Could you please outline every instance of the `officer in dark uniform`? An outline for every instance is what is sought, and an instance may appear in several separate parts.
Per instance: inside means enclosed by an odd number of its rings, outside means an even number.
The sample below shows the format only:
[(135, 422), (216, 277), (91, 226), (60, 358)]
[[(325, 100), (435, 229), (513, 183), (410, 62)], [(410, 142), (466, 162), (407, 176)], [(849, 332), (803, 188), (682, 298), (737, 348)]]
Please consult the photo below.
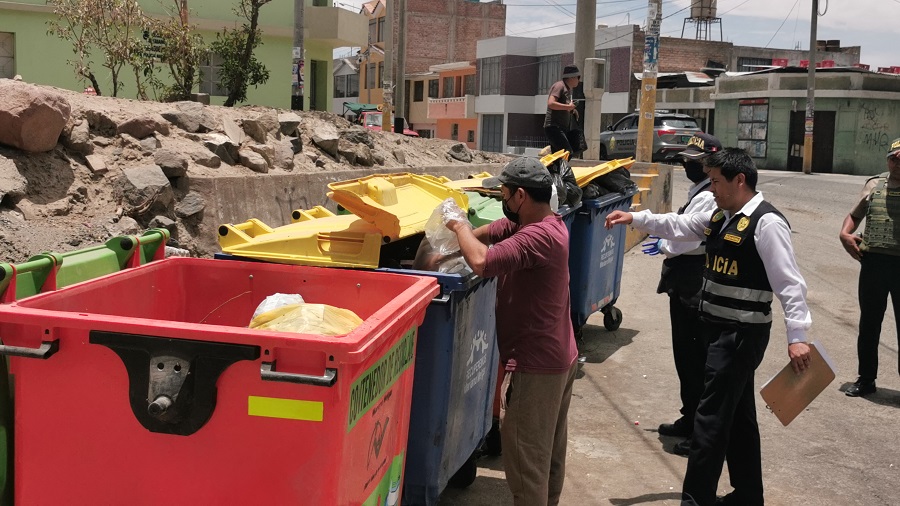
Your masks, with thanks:
[[(705, 262), (703, 241), (671, 241), (650, 236), (655, 240), (644, 244), (643, 253), (651, 255), (662, 253), (665, 257), (657, 293), (668, 293), (672, 338), (672, 350), (680, 387), (681, 415), (675, 422), (661, 424), (658, 430), (660, 435), (689, 438), (676, 444), (671, 451), (676, 454), (686, 456), (690, 453), (690, 437), (693, 431), (694, 417), (704, 386), (704, 370), (707, 344), (702, 333), (698, 310)], [(680, 153), (686, 176), (694, 183), (689, 189), (687, 202), (678, 210), (677, 214), (689, 214), (708, 211), (718, 208), (709, 189), (710, 182), (704, 170), (702, 160), (723, 149), (722, 144), (713, 136), (702, 132), (692, 136), (686, 149)]]
[[(883, 319), (887, 306), (887, 298), (890, 293), (895, 315), (900, 315), (900, 138), (892, 143), (887, 156), (888, 172), (869, 179), (866, 183), (859, 201), (844, 221), (840, 234), (842, 245), (853, 258), (861, 262), (858, 294), (860, 310), (860, 318), (857, 348), (859, 365), (857, 381), (846, 390), (845, 394), (852, 397), (865, 396), (875, 392), (878, 363), (878, 349)], [(863, 237), (854, 234), (864, 216), (866, 220), (865, 233)], [(900, 342), (900, 318), (897, 318), (897, 335)]]
[[(774, 293), (784, 308), (790, 361), (796, 373), (800, 375), (809, 365), (809, 353), (806, 332), (812, 322), (806, 302), (806, 285), (796, 266), (788, 224), (784, 217), (755, 190), (758, 175), (751, 158), (742, 149), (727, 148), (705, 160), (718, 210), (688, 215), (654, 215), (646, 211), (634, 214), (616, 211), (609, 214), (606, 223), (608, 228), (621, 223), (632, 223), (637, 228), (674, 240), (706, 239), (706, 264), (699, 311), (710, 334), (706, 365), (705, 386), (695, 418), (692, 444), (682, 492), (682, 504), (706, 506), (716, 504), (755, 506), (764, 504), (760, 444), (755, 404), (754, 374), (763, 357), (768, 343), (772, 320), (771, 305)], [(724, 460), (728, 462), (733, 492), (720, 499), (715, 496)]]

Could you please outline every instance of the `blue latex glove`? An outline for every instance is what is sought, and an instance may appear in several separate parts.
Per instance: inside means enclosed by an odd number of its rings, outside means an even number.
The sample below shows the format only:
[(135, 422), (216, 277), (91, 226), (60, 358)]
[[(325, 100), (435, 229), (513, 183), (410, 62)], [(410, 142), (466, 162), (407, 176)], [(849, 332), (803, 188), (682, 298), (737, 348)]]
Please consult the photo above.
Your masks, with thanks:
[(661, 253), (659, 247), (661, 238), (651, 235), (647, 238), (651, 240), (642, 244), (642, 253), (649, 255), (657, 255)]

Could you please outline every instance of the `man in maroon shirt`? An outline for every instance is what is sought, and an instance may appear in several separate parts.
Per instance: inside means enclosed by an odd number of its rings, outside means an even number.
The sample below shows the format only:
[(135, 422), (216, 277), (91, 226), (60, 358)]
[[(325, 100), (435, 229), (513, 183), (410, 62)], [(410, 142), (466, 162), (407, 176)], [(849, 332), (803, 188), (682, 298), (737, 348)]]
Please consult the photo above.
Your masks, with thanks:
[(570, 318), (568, 255), (569, 247), (568, 234), (560, 216), (550, 209), (552, 179), (546, 168), (535, 158), (520, 158), (509, 163), (498, 177), (485, 180), (484, 187), (500, 186), (503, 199), (504, 218), (474, 230), (466, 223), (451, 221), (446, 225), (457, 234), (463, 256), (476, 274), (485, 277), (498, 277), (497, 324), (500, 357), (506, 373), (501, 391), (501, 438), (506, 476), (516, 505), (557, 505), (564, 483), (567, 436), (567, 416), (576, 369), (577, 350)]

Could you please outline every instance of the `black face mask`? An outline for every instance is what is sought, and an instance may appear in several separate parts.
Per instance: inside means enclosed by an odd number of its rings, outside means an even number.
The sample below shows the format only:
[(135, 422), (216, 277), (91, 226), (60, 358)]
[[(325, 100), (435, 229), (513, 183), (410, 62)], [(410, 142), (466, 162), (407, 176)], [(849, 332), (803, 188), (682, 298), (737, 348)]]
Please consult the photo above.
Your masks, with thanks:
[(707, 176), (704, 171), (704, 167), (701, 162), (693, 160), (686, 160), (682, 162), (682, 164), (685, 170), (687, 176), (692, 182), (696, 184), (701, 182), (707, 178)]
[[(504, 216), (512, 222), (518, 225), (520, 221), (519, 211), (513, 212), (508, 205), (508, 201), (512, 198), (510, 195), (510, 198), (502, 201), (502, 209)], [(518, 209), (521, 210), (521, 204)]]

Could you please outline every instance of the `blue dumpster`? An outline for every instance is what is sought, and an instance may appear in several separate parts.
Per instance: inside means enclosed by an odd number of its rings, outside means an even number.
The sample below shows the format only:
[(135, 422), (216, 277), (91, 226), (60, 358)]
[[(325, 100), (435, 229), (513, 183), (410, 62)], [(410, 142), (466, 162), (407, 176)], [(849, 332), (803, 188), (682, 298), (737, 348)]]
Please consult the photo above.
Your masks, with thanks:
[(454, 484), (464, 486), (474, 480), (476, 471), (474, 454), (491, 428), (493, 399), (496, 384), (499, 355), (497, 347), (495, 318), (496, 280), (424, 271), (378, 269), (387, 272), (437, 277), (442, 292), (427, 308), (424, 322), (420, 328), (416, 351), (413, 393), (402, 499), (404, 505), (436, 505), (440, 494), (455, 475)]
[(570, 252), (569, 259), (571, 307), (573, 324), (577, 336), (591, 314), (601, 310), (604, 315), (604, 325), (607, 330), (616, 330), (622, 322), (622, 313), (614, 305), (620, 293), (626, 231), (626, 227), (615, 227), (611, 230), (606, 230), (604, 224), (607, 215), (616, 210), (628, 210), (631, 206), (634, 193), (622, 194), (614, 193), (595, 199), (585, 200), (575, 214), (570, 231)]

